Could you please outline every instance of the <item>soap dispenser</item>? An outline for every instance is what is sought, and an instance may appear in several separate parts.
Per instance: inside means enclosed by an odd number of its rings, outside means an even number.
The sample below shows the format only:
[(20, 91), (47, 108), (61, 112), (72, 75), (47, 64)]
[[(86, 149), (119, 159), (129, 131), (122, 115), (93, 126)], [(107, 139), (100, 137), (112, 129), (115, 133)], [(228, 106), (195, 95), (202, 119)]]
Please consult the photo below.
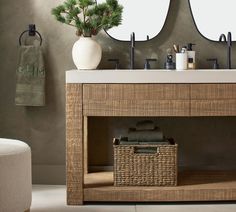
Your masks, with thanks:
[(187, 45), (187, 49), (188, 61), (190, 57), (191, 59), (192, 57), (192, 60), (195, 67), (196, 61), (195, 57), (196, 53), (197, 52), (193, 51), (193, 45), (195, 45), (197, 44), (189, 43)]

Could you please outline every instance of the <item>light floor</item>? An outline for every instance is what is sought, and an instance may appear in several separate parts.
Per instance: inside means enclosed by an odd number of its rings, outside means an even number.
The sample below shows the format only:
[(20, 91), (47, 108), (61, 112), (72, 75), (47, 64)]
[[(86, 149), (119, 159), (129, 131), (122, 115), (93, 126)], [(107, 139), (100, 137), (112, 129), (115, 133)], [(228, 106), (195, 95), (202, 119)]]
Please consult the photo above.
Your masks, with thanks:
[(154, 204), (95, 204), (89, 204), (82, 206), (66, 206), (66, 186), (39, 185), (33, 185), (33, 198), (32, 203), (31, 212), (236, 212), (236, 204), (230, 203), (225, 204), (221, 203), (215, 204)]

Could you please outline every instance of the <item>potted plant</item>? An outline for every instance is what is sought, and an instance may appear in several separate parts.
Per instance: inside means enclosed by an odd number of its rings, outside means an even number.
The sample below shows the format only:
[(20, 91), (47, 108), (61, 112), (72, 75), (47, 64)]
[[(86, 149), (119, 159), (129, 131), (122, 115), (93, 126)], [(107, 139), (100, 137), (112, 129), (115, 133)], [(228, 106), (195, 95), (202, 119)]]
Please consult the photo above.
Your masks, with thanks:
[(93, 0), (66, 0), (64, 3), (52, 9), (52, 13), (58, 21), (71, 26), (75, 27), (77, 30), (76, 34), (80, 37), (78, 41), (75, 42), (72, 49), (72, 54), (73, 60), (78, 69), (96, 69), (101, 59), (102, 51), (100, 45), (94, 40), (91, 37), (96, 35), (103, 29), (107, 30), (113, 27), (121, 24), (123, 7), (119, 4), (117, 0), (107, 0), (103, 3), (97, 4), (97, 2)]

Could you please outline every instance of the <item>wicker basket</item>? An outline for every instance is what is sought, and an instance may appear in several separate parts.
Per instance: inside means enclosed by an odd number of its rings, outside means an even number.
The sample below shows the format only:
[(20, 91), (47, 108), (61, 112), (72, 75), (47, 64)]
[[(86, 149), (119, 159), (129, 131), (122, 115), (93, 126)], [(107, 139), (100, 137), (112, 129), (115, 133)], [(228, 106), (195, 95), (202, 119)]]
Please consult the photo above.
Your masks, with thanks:
[[(117, 186), (177, 186), (177, 149), (178, 145), (172, 140), (170, 145), (116, 145), (118, 139), (114, 139), (114, 185)], [(156, 151), (152, 153), (142, 153), (142, 149), (145, 150), (147, 148)]]

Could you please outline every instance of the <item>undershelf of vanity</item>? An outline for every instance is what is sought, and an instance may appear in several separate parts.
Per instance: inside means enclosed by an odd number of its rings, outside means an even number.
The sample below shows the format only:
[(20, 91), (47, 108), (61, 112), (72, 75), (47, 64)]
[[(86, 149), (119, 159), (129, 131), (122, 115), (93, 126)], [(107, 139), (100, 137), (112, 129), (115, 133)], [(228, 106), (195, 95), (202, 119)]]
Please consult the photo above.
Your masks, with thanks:
[(139, 186), (117, 187), (113, 186), (113, 172), (97, 172), (93, 173), (85, 174), (84, 189), (84, 201), (92, 201), (131, 202), (158, 202), (191, 201), (227, 201), (236, 199), (236, 171), (183, 171), (178, 174), (178, 186), (172, 187)]

